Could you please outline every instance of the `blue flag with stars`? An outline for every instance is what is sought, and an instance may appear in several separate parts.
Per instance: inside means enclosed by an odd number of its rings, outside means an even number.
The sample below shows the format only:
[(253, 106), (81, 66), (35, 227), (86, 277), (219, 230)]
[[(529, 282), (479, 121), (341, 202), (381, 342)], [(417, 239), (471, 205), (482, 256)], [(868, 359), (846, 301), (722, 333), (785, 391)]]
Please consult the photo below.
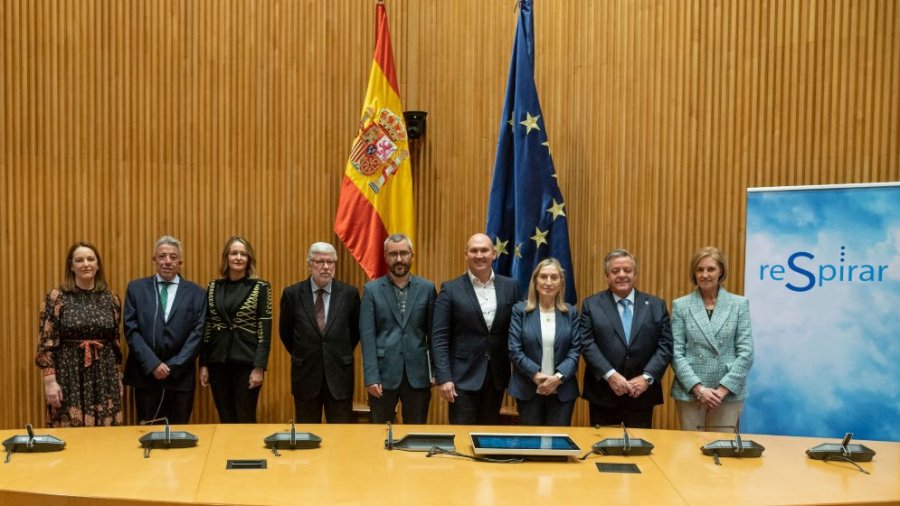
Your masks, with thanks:
[(544, 258), (553, 257), (559, 260), (565, 270), (565, 301), (574, 304), (577, 300), (570, 251), (565, 203), (558, 184), (534, 79), (534, 35), (532, 11), (532, 0), (520, 0), (519, 16), (511, 62), (492, 182), (489, 198), (486, 232), (494, 241), (496, 254), (494, 269), (496, 273), (509, 276), (517, 280), (522, 294), (526, 294), (530, 277), (536, 264)]

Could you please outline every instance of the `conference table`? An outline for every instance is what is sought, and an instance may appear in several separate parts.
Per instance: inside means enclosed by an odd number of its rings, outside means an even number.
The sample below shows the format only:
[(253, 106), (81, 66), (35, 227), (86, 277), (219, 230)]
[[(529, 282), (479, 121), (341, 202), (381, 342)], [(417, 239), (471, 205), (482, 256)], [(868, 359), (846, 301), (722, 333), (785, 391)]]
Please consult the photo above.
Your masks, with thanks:
[[(760, 435), (743, 435), (767, 448), (759, 459), (722, 458), (719, 466), (699, 448), (715, 439), (732, 439), (731, 434), (630, 429), (630, 437), (648, 440), (656, 447), (649, 456), (605, 456), (593, 453), (584, 460), (530, 461), (503, 464), (473, 461), (462, 457), (385, 449), (386, 427), (375, 425), (300, 425), (296, 430), (314, 433), (323, 439), (320, 449), (281, 451), (278, 457), (263, 445), (265, 436), (290, 429), (287, 424), (259, 424), (255, 425), (174, 425), (171, 430), (188, 431), (200, 437), (196, 447), (152, 450), (146, 459), (137, 438), (162, 427), (137, 426), (67, 429), (37, 429), (37, 434), (51, 434), (67, 441), (64, 451), (44, 453), (13, 453), (9, 463), (0, 464), (0, 504), (232, 504), (455, 505), (492, 504), (749, 504), (900, 504), (900, 443), (872, 441), (861, 442), (878, 452), (872, 462), (858, 464), (871, 474), (862, 473), (849, 463), (813, 461), (803, 453), (824, 439)], [(622, 438), (622, 429), (575, 427), (561, 428), (394, 425), (395, 440), (409, 433), (452, 433), (458, 452), (472, 455), (469, 432), (568, 434), (584, 451), (603, 438)], [(266, 469), (225, 469), (229, 459), (265, 460)], [(636, 464), (639, 473), (600, 472), (598, 463)], [(1, 430), (3, 440), (24, 430)]]

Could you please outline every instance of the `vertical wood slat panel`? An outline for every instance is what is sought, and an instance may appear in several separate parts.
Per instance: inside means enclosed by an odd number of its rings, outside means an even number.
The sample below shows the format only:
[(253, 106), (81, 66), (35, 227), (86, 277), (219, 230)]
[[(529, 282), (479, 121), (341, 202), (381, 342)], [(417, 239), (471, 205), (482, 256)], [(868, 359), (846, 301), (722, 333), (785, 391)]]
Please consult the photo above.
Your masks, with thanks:
[[(274, 284), (277, 319), (281, 289), (306, 276), (304, 256), (310, 242), (336, 240), (331, 230), (341, 173), (356, 126), (371, 63), (374, 33), (373, 2), (366, 0), (263, 2), (167, 0), (156, 2), (8, 0), (0, 4), (0, 122), (1, 236), (10, 247), (0, 274), (14, 289), (0, 291), (3, 369), (0, 427), (43, 421), (42, 390), (33, 361), (38, 304), (44, 292), (61, 280), (64, 249), (74, 240), (89, 239), (100, 247), (113, 288), (122, 296), (128, 280), (152, 273), (149, 253), (155, 237), (170, 232), (186, 242), (185, 276), (202, 284), (214, 276), (223, 240), (234, 232), (247, 236), (258, 250), (260, 274)], [(642, 262), (638, 287), (670, 300), (690, 289), (684, 265), (697, 246), (716, 243), (730, 255), (732, 275), (727, 287), (742, 292), (746, 187), (900, 180), (900, 11), (891, 0), (766, 2), (658, 0), (601, 2), (568, 0), (535, 5), (537, 84), (560, 184), (568, 206), (577, 288), (582, 299), (604, 287), (601, 260), (605, 251), (624, 245)], [(483, 223), (516, 17), (509, 2), (388, 2), (401, 94), (406, 109), (428, 110), (428, 135), (412, 145), (417, 219), (417, 273), (440, 283), (464, 271), (463, 244)], [(276, 338), (260, 405), (260, 420), (281, 421), (291, 416), (288, 358)], [(338, 276), (361, 287), (365, 277), (342, 247)], [(200, 389), (194, 421), (216, 420), (209, 393)], [(669, 402), (655, 413), (655, 427), (676, 428), (674, 408)], [(429, 419), (446, 422), (446, 403), (435, 400)], [(579, 402), (574, 423), (587, 424), (587, 409)], [(366, 400), (360, 377), (355, 400)]]

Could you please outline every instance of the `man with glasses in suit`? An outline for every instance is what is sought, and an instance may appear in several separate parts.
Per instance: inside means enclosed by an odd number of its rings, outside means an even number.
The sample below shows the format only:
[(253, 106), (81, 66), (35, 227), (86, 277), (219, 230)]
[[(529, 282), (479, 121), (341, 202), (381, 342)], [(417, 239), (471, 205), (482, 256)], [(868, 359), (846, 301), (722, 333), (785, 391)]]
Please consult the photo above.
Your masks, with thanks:
[(291, 384), (295, 407), (295, 420), (299, 423), (321, 423), (323, 411), (328, 423), (351, 423), (353, 419), (354, 360), (353, 352), (359, 341), (359, 295), (356, 288), (334, 279), (338, 254), (332, 244), (317, 242), (310, 246), (307, 257), (309, 277), (305, 280), (285, 288), (282, 294), (279, 336), (291, 358)]
[(389, 269), (387, 274), (366, 284), (364, 288), (360, 318), (360, 330), (365, 382), (369, 399), (371, 423), (393, 422), (398, 401), (402, 401), (403, 423), (426, 424), (431, 397), (431, 372), (428, 348), (436, 290), (432, 282), (411, 274), (410, 270), (413, 258), (413, 245), (408, 236), (397, 232), (388, 237), (384, 244), (384, 259)]

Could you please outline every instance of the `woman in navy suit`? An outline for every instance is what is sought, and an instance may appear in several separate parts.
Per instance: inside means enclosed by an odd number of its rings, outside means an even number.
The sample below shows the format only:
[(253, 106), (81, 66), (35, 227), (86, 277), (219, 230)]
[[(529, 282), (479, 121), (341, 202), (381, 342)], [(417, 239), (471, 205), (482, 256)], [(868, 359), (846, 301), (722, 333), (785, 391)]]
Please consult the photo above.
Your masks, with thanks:
[(581, 349), (577, 311), (573, 306), (564, 302), (565, 285), (564, 270), (556, 259), (548, 258), (538, 263), (531, 277), (526, 301), (518, 303), (513, 307), (509, 335), (509, 353), (513, 368), (509, 386), (509, 394), (517, 399), (520, 422), (525, 425), (569, 426), (571, 422), (575, 402), (579, 394), (576, 376)]

